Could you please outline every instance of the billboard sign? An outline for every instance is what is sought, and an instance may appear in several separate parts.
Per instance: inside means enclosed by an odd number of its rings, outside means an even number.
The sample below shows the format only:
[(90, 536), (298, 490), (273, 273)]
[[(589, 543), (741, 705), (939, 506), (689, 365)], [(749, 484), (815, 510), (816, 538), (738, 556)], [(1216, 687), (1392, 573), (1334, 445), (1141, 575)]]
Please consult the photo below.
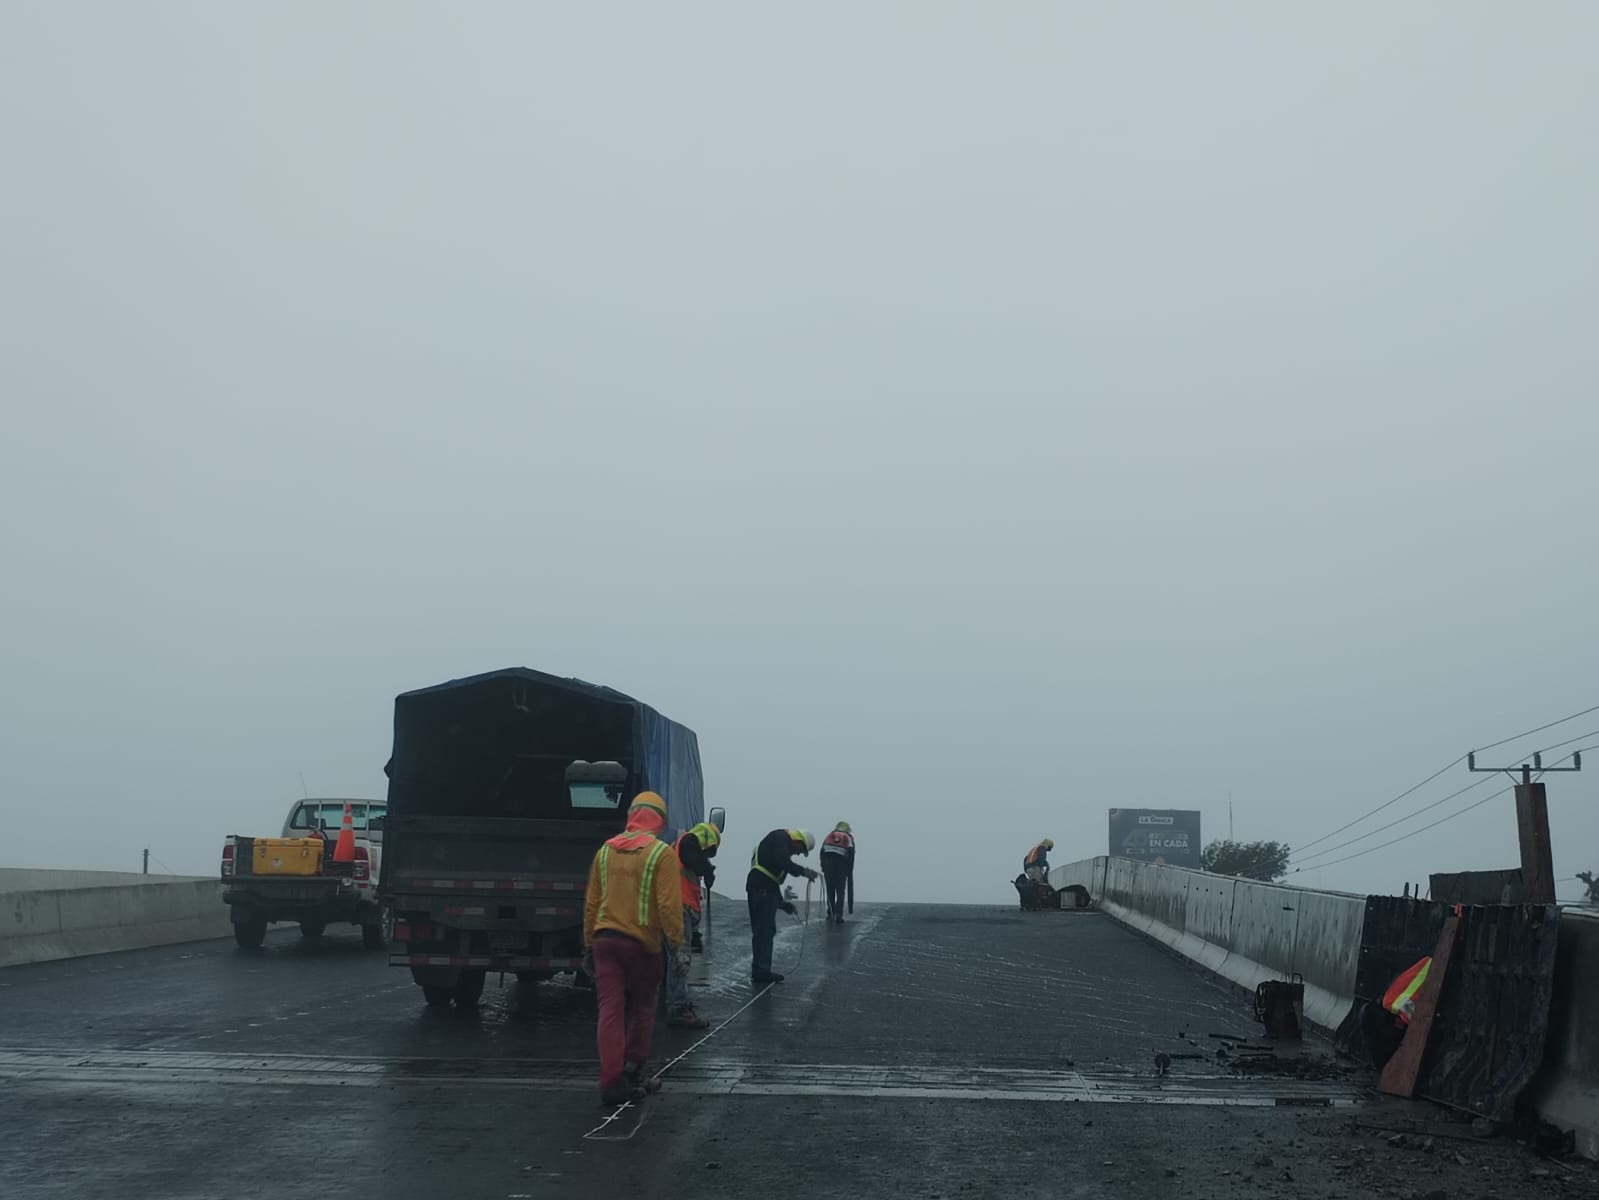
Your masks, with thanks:
[(1112, 857), (1123, 857), (1199, 870), (1201, 859), (1200, 811), (1151, 809), (1109, 809), (1109, 852)]

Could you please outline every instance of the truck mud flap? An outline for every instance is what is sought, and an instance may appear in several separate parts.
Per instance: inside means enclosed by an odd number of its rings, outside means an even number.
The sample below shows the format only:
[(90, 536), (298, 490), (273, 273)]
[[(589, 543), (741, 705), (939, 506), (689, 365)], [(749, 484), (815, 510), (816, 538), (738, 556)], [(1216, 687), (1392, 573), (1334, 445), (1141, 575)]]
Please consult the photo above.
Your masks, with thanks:
[[(1463, 908), (1463, 929), (1439, 1002), (1437, 1016), (1417, 1080), (1416, 1095), (1499, 1123), (1514, 1120), (1518, 1099), (1540, 1068), (1548, 1035), (1559, 912), (1554, 905), (1483, 905)], [(1452, 905), (1403, 897), (1371, 896), (1367, 900), (1355, 990), (1357, 1003), (1339, 1033), (1339, 1042), (1351, 1053), (1362, 1054), (1361, 1019), (1367, 1004), (1381, 1005), (1381, 997), (1395, 977), (1423, 957), (1432, 954)]]

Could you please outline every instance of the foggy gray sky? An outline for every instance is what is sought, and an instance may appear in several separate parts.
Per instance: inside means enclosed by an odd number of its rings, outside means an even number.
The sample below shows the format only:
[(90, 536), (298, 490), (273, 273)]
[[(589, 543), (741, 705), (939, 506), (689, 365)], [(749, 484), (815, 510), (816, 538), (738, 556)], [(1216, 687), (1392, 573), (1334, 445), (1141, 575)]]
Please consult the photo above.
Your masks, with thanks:
[[(262, 5), (55, 3), (0, 9), (0, 595), (0, 795), (7, 865), (137, 869), (140, 847), (177, 872), (212, 873), (224, 833), (274, 832), (303, 775), (315, 795), (381, 795), (396, 692), (519, 663), (624, 688), (699, 732), (710, 802), (728, 806), (730, 857), (775, 825), (856, 826), (861, 897), (1014, 902), (1008, 884), (1033, 841), (1052, 834), (1057, 862), (1104, 852), (1109, 805), (1196, 807), (1223, 834), (1230, 791), (1239, 835), (1306, 843), (1477, 745), (1599, 702), (1594, 545), (1599, 213), (1597, 8), (1589, 3), (1497, 4)], [(1392, 891), (1434, 869), (1516, 865), (1514, 813), (1508, 796), (1414, 839), (1295, 881)], [(1557, 875), (1599, 866), (1599, 778), (1553, 777)], [(1390, 819), (1472, 781), (1460, 768), (1384, 815)], [(1526, 750), (1599, 728), (1597, 714), (1524, 743)]]

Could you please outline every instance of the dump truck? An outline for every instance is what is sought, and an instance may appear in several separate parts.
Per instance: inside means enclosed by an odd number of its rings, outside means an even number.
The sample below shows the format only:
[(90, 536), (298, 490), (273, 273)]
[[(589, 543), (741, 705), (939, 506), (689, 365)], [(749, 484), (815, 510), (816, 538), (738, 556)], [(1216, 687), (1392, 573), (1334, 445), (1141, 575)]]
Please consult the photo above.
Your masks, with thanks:
[(696, 734), (644, 704), (614, 689), (523, 668), (509, 668), (401, 694), (396, 698), (380, 900), (394, 919), (390, 965), (408, 968), (429, 1006), (476, 1006), (489, 973), (511, 973), (526, 984), (581, 970), (583, 901), (589, 869), (600, 844), (623, 829), (631, 799), (644, 789), (662, 794), (668, 811), (664, 840), (704, 819), (702, 772)]
[[(228, 905), (236, 942), (246, 950), (260, 947), (271, 922), (296, 922), (307, 940), (320, 939), (329, 923), (350, 923), (360, 927), (366, 948), (379, 951), (387, 945), (389, 922), (377, 899), (385, 805), (378, 801), (308, 798), (291, 803), (280, 837), (226, 836), (219, 863), (224, 903)], [(353, 842), (351, 861), (338, 862), (334, 850), (345, 812), (350, 813)]]

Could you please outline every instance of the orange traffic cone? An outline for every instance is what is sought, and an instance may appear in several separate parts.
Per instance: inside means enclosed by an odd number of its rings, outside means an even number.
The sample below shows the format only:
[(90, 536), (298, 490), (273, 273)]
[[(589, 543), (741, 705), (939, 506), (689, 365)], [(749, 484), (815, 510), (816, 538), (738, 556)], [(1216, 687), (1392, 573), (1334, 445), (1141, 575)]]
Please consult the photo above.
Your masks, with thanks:
[(355, 859), (355, 844), (351, 806), (347, 803), (344, 807), (342, 822), (333, 853), (333, 861), (339, 863), (353, 863)]

